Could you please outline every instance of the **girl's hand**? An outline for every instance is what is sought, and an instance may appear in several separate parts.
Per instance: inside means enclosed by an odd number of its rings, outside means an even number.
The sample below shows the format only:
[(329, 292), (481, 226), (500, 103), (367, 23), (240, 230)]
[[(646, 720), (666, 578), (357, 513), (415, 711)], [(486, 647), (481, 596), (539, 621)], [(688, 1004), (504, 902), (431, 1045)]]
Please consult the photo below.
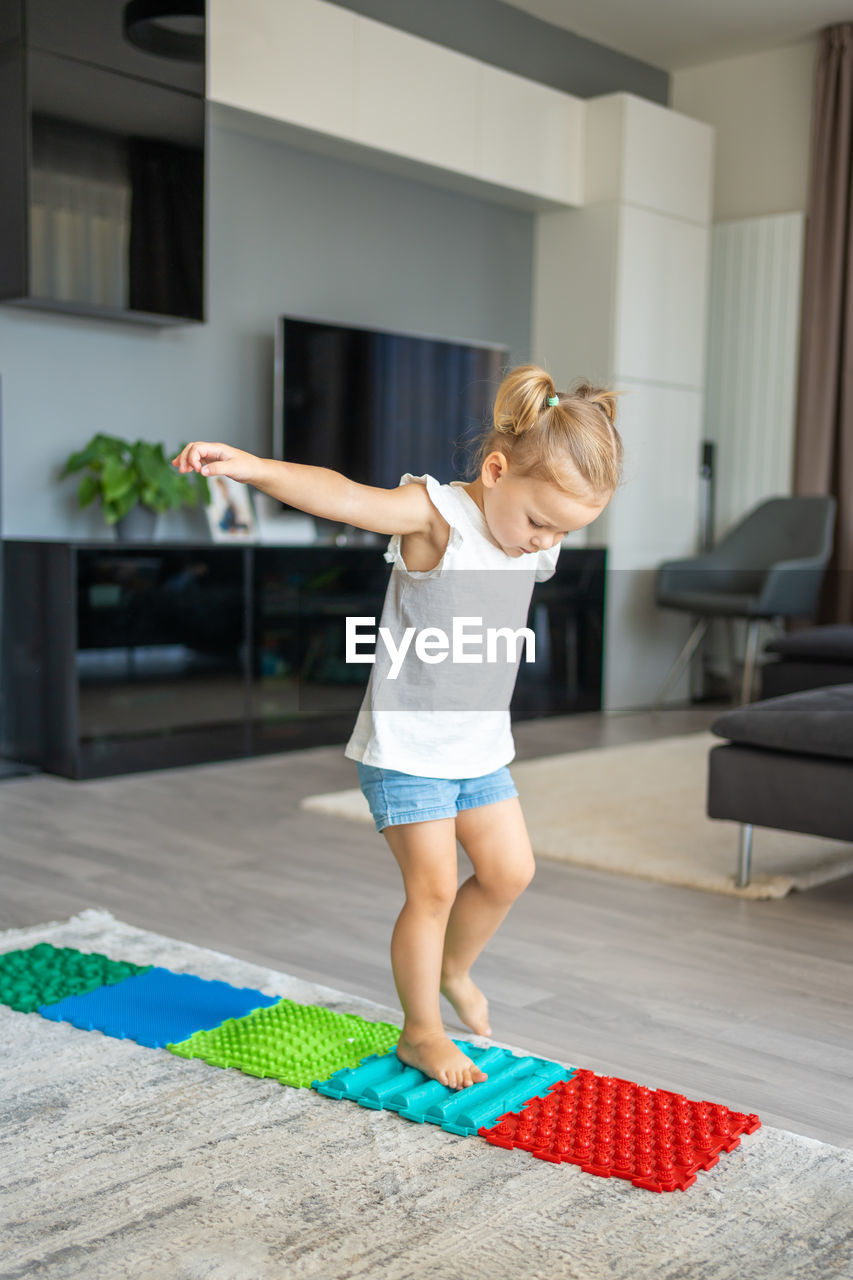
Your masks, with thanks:
[(267, 495), (307, 513), (384, 534), (423, 533), (437, 546), (439, 560), (447, 541), (449, 527), (433, 505), (424, 484), (410, 483), (391, 490), (360, 484), (331, 469), (279, 460), (264, 459), (226, 444), (197, 441), (185, 446), (171, 462), (183, 473), (195, 471), (206, 477), (226, 476), (251, 485)]
[(189, 444), (172, 460), (172, 465), (177, 467), (180, 472), (196, 471), (205, 476), (223, 475), (244, 483), (250, 483), (257, 477), (259, 469), (259, 460), (255, 455), (232, 447), (226, 444), (197, 441)]

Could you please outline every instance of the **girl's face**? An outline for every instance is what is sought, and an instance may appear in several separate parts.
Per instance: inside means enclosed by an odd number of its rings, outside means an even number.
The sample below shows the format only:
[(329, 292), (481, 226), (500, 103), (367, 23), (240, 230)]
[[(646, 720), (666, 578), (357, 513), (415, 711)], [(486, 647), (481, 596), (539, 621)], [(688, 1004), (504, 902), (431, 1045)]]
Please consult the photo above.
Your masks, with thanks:
[(483, 465), (480, 478), (483, 513), (493, 538), (509, 556), (516, 558), (552, 547), (568, 533), (586, 526), (598, 516), (608, 503), (584, 503), (549, 481), (515, 475), (503, 453), (495, 452), (488, 456)]

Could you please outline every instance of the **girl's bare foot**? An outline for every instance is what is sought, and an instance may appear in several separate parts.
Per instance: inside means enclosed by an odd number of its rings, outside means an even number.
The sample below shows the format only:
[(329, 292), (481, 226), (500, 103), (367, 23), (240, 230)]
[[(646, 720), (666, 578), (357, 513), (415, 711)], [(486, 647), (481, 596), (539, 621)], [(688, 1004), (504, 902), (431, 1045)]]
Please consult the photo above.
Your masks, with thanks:
[(442, 994), (449, 1001), (464, 1024), (469, 1027), (478, 1035), (491, 1036), (491, 1031), (487, 999), (471, 979), (469, 973), (458, 977), (442, 979), (440, 989)]
[(405, 1031), (401, 1034), (396, 1050), (398, 1058), (407, 1065), (417, 1068), (431, 1078), (452, 1089), (465, 1088), (487, 1079), (487, 1074), (482, 1072), (442, 1031), (415, 1041), (406, 1036)]

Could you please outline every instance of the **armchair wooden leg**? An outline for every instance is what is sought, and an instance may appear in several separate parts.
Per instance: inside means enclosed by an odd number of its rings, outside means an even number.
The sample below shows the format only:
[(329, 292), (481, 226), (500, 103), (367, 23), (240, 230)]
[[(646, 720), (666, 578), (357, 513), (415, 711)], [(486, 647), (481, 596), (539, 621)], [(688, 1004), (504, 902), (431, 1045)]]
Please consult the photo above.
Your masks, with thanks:
[(726, 647), (729, 675), (728, 687), (730, 700), (734, 702), (735, 697), (737, 668), (736, 649), (734, 631), (734, 619), (728, 616), (725, 620)]
[(659, 710), (666, 692), (680, 675), (698, 647), (702, 640), (709, 625), (710, 618), (700, 618), (680, 653), (670, 669), (656, 697), (652, 708), (655, 712)]
[(752, 847), (753, 829), (752, 824), (740, 824), (738, 863), (738, 871), (736, 881), (736, 887), (742, 888), (748, 885), (750, 878), (750, 868)]
[(760, 619), (751, 619), (748, 625), (745, 659), (741, 695), (741, 705), (751, 702), (754, 677)]

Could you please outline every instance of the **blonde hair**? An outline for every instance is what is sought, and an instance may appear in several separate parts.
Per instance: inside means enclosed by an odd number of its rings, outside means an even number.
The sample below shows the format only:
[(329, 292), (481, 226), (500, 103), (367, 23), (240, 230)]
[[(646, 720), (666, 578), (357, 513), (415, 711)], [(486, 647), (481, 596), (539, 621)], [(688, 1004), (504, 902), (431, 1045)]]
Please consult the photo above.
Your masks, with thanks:
[(565, 491), (574, 493), (579, 476), (587, 491), (573, 496), (598, 499), (612, 494), (621, 482), (623, 444), (615, 425), (617, 392), (595, 387), (582, 379), (568, 392), (558, 392), (549, 374), (539, 367), (529, 363), (510, 370), (499, 386), (494, 405), (493, 424), (479, 440), (473, 462), (478, 475), (487, 456), (494, 451), (503, 452), (516, 475), (547, 479)]

